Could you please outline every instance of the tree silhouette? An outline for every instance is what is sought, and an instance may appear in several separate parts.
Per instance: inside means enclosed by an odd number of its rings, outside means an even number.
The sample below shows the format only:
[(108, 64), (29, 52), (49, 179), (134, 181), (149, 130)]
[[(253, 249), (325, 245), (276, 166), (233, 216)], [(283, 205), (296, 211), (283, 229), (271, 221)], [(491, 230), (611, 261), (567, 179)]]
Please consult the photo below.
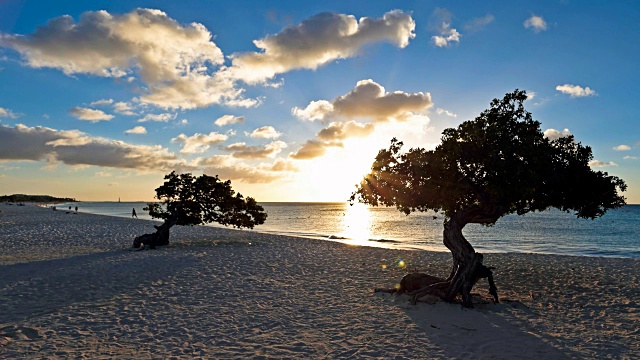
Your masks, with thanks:
[(147, 234), (134, 238), (133, 247), (137, 248), (143, 245), (149, 245), (151, 249), (157, 246), (169, 244), (169, 229), (175, 225), (197, 225), (215, 222), (224, 225), (230, 225), (237, 228), (252, 228), (265, 222), (267, 215), (262, 207), (251, 197), (246, 198), (232, 189), (230, 180), (222, 181), (216, 176), (203, 175), (196, 177), (189, 173), (178, 174), (174, 171), (164, 177), (165, 183), (156, 189), (156, 198), (162, 203), (148, 203), (144, 210), (149, 212), (151, 217), (165, 220), (163, 224), (155, 227), (157, 232), (151, 234)]
[(414, 298), (429, 294), (439, 295), (449, 302), (461, 295), (464, 306), (472, 306), (470, 291), (479, 278), (488, 278), (491, 292), (497, 303), (498, 297), (490, 267), (483, 266), (483, 258), (463, 236), (462, 230), (466, 224), (473, 223), (491, 226), (502, 216), (515, 213), (519, 215), (555, 207), (566, 212), (574, 211), (577, 217), (593, 219), (602, 215), (608, 210), (625, 205), (625, 198), (618, 193), (627, 190), (623, 179), (590, 169), (589, 161), (593, 159), (591, 148), (575, 142), (572, 135), (553, 140), (546, 138), (540, 129), (540, 123), (532, 119), (531, 113), (524, 109), (523, 102), (527, 99), (526, 92), (517, 89), (500, 100), (494, 99), (487, 110), (483, 111), (475, 120), (466, 121), (457, 127), (444, 130), (440, 145), (433, 150), (414, 148), (402, 153), (403, 143), (394, 138), (389, 148), (381, 150), (376, 157), (370, 172), (361, 182), (351, 197), (352, 202), (356, 200), (373, 205), (394, 206), (407, 215), (414, 211), (434, 211), (444, 213), (443, 244), (452, 252), (453, 262), (450, 275), (441, 281), (433, 282), (413, 292)]

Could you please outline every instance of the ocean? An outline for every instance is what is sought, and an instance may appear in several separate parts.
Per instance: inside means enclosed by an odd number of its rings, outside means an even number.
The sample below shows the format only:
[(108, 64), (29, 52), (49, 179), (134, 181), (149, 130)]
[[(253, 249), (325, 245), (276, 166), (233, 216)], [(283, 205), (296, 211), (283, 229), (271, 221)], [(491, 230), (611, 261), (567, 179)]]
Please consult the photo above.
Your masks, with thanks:
[[(466, 226), (463, 233), (476, 250), (482, 252), (509, 252), (628, 258), (640, 258), (640, 205), (626, 205), (595, 220), (578, 219), (573, 215), (554, 209), (522, 216), (511, 215), (501, 218), (494, 226), (488, 227), (472, 224)], [(406, 216), (394, 208), (372, 207), (358, 204), (351, 206), (346, 203), (261, 203), (268, 215), (265, 224), (256, 226), (253, 231), (343, 242), (351, 245), (448, 251), (442, 244), (443, 216), (432, 212), (421, 213), (417, 212)], [(151, 219), (143, 209), (146, 203), (138, 202), (81, 202), (58, 205), (58, 210), (78, 206), (80, 212), (123, 217), (131, 217), (133, 207), (140, 219)]]

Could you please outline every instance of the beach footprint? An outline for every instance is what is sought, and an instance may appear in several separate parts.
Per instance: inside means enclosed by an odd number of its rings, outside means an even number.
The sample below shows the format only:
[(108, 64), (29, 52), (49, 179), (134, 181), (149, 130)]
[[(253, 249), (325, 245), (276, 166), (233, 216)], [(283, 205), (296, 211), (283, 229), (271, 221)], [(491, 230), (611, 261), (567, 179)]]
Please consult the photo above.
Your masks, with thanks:
[(8, 343), (12, 339), (27, 340), (31, 340), (38, 339), (41, 337), (37, 329), (26, 327), (11, 325), (0, 329), (0, 346), (3, 346), (3, 338), (5, 339), (5, 343)]

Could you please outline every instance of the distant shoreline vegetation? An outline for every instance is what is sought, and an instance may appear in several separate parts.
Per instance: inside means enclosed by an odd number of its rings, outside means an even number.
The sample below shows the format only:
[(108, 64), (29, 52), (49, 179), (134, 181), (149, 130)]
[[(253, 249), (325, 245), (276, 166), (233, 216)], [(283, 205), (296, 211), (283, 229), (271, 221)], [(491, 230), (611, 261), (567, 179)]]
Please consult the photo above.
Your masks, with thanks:
[(34, 195), (16, 194), (11, 195), (4, 195), (0, 196), (0, 202), (27, 202), (50, 203), (59, 203), (78, 202), (75, 198), (61, 198), (45, 195)]

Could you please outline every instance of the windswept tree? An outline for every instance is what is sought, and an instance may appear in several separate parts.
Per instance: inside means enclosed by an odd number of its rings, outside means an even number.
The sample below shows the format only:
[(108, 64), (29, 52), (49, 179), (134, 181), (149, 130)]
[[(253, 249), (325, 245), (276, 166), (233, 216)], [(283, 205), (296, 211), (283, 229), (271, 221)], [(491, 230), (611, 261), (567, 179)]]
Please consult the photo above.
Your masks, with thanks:
[(470, 291), (479, 278), (488, 278), (491, 292), (497, 303), (498, 297), (490, 267), (483, 266), (483, 258), (463, 236), (462, 229), (470, 223), (492, 226), (500, 217), (510, 214), (522, 215), (530, 212), (556, 208), (566, 212), (574, 212), (578, 218), (594, 219), (603, 215), (607, 210), (617, 208), (625, 204), (625, 198), (619, 194), (627, 189), (623, 179), (590, 169), (589, 163), (593, 158), (591, 148), (575, 141), (572, 135), (553, 140), (546, 138), (540, 129), (540, 125), (522, 105), (527, 98), (525, 91), (516, 90), (500, 100), (494, 99), (487, 110), (483, 111), (475, 120), (463, 122), (458, 128), (444, 129), (440, 144), (433, 150), (413, 148), (406, 152), (402, 151), (403, 143), (394, 138), (389, 148), (381, 150), (376, 157), (370, 173), (364, 177), (351, 197), (352, 202), (356, 200), (373, 205), (393, 206), (407, 215), (414, 211), (436, 211), (444, 214), (443, 242), (453, 255), (452, 269), (448, 277), (439, 281), (427, 281), (421, 289), (412, 293), (418, 297), (428, 294), (439, 295), (447, 301), (452, 301), (460, 294), (464, 306), (472, 307)]
[(143, 245), (148, 245), (152, 248), (169, 244), (169, 229), (175, 225), (197, 225), (215, 222), (224, 225), (230, 225), (237, 228), (252, 228), (265, 222), (267, 215), (262, 207), (251, 197), (246, 198), (232, 189), (230, 180), (222, 181), (216, 176), (203, 175), (196, 177), (189, 173), (181, 174), (172, 172), (164, 177), (165, 183), (156, 189), (156, 197), (161, 203), (148, 203), (144, 210), (149, 212), (151, 217), (165, 220), (163, 224), (155, 227), (157, 232), (136, 237), (133, 243), (133, 247), (138, 248)]

